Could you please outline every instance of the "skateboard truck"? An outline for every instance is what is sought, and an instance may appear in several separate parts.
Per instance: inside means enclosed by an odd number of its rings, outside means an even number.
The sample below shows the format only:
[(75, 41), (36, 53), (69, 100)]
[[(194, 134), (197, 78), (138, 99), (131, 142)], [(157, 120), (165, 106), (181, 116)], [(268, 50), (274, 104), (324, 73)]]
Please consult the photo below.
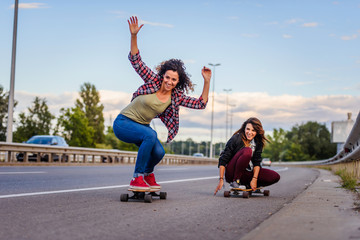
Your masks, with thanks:
[(120, 201), (123, 202), (128, 202), (129, 199), (136, 200), (142, 200), (146, 203), (151, 203), (153, 197), (158, 197), (161, 199), (166, 199), (167, 197), (167, 193), (165, 192), (160, 192), (160, 189), (143, 190), (133, 189), (132, 190), (131, 188), (127, 190), (130, 191), (134, 194), (131, 196), (128, 195), (130, 194), (121, 194), (120, 197)]

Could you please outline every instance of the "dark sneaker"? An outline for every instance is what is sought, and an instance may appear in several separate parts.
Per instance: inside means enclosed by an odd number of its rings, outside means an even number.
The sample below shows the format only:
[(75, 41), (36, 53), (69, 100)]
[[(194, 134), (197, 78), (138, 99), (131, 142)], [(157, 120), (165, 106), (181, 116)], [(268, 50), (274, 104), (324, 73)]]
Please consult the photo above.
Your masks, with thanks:
[(145, 182), (149, 185), (151, 189), (161, 189), (161, 186), (160, 185), (156, 183), (154, 174), (152, 173), (149, 175), (144, 177)]
[(148, 184), (144, 181), (143, 176), (139, 176), (137, 177), (132, 179), (130, 183), (130, 187), (131, 189), (140, 190), (150, 190), (150, 188)]
[(231, 183), (230, 184), (231, 187), (234, 188), (238, 188), (245, 189), (245, 186), (243, 185), (241, 185), (240, 180), (235, 180), (237, 181), (234, 181)]

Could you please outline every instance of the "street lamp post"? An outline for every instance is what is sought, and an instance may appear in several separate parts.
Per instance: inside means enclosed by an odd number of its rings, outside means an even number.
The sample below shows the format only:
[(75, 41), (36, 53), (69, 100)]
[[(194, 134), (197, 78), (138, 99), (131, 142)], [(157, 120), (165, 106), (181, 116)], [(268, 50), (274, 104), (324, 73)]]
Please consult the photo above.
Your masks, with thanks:
[(228, 121), (228, 105), (229, 107), (228, 98), (228, 94), (231, 90), (232, 92), (232, 89), (223, 89), (226, 93), (226, 133), (225, 131), (226, 135), (226, 139), (225, 141), (229, 140), (228, 139), (228, 124), (229, 126)]
[(231, 136), (232, 132), (232, 124), (233, 120), (232, 122), (233, 115), (233, 111), (232, 108), (236, 106), (235, 104), (229, 104), (230, 108), (231, 106), (230, 111), (230, 131), (229, 132)]
[(213, 82), (212, 105), (211, 123), (211, 133), (210, 148), (210, 152), (209, 157), (212, 158), (213, 158), (213, 131), (214, 113), (214, 99), (215, 81), (215, 69), (216, 67), (222, 65), (219, 63), (215, 64), (209, 63), (209, 65), (213, 67), (213, 75), (212, 73), (213, 79), (212, 83)]
[(15, 73), (16, 53), (17, 32), (18, 9), (18, 0), (15, 0), (14, 9), (14, 21), (13, 32), (12, 53), (11, 66), (10, 87), (9, 93), (8, 108), (8, 114), (6, 142), (12, 142), (13, 132), (12, 133), (13, 125), (13, 118), (14, 98), (14, 89)]

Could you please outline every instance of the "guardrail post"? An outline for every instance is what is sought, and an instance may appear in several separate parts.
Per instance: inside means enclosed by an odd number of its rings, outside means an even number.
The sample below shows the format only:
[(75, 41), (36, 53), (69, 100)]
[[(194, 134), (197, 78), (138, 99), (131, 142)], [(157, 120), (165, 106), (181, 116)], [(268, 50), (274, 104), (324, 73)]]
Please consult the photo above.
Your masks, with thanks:
[(28, 157), (29, 156), (28, 152), (24, 152), (23, 155), (23, 162), (28, 163), (29, 162)]
[(7, 151), (7, 162), (12, 162), (11, 153), (11, 151)]

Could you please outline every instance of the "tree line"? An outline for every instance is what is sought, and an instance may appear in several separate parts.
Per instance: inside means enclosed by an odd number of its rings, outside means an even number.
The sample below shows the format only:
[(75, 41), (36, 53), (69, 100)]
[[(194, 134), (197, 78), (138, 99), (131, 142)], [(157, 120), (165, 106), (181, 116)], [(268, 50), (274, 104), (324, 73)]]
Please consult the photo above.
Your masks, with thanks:
[[(96, 88), (93, 84), (87, 82), (80, 86), (79, 97), (75, 102), (73, 107), (60, 109), (60, 114), (57, 118), (50, 112), (45, 98), (36, 97), (32, 103), (27, 112), (21, 112), (14, 121), (16, 128), (13, 134), (13, 142), (23, 142), (35, 135), (58, 135), (64, 137), (67, 142), (70, 146), (110, 149), (116, 149), (130, 151), (137, 151), (137, 146), (120, 141), (113, 132), (112, 125), (105, 129), (103, 113), (104, 106), (100, 103), (100, 95)], [(301, 161), (325, 159), (336, 155), (336, 145), (330, 142), (330, 133), (324, 124), (310, 121), (303, 124), (293, 126), (291, 130), (287, 131), (281, 128), (273, 130), (273, 135), (266, 135), (270, 142), (264, 147), (263, 156), (269, 158), (273, 161)], [(191, 155), (196, 152), (202, 153), (206, 156), (209, 156), (209, 142), (204, 141), (197, 143), (190, 138), (185, 141), (174, 141), (169, 144), (163, 144), (167, 153), (187, 155)], [(6, 141), (6, 135), (8, 99), (9, 93), (4, 91), (3, 87), (0, 84), (0, 141)], [(218, 157), (224, 148), (226, 143), (222, 142), (214, 144), (214, 156)], [(14, 108), (16, 107), (18, 101), (15, 101)]]

